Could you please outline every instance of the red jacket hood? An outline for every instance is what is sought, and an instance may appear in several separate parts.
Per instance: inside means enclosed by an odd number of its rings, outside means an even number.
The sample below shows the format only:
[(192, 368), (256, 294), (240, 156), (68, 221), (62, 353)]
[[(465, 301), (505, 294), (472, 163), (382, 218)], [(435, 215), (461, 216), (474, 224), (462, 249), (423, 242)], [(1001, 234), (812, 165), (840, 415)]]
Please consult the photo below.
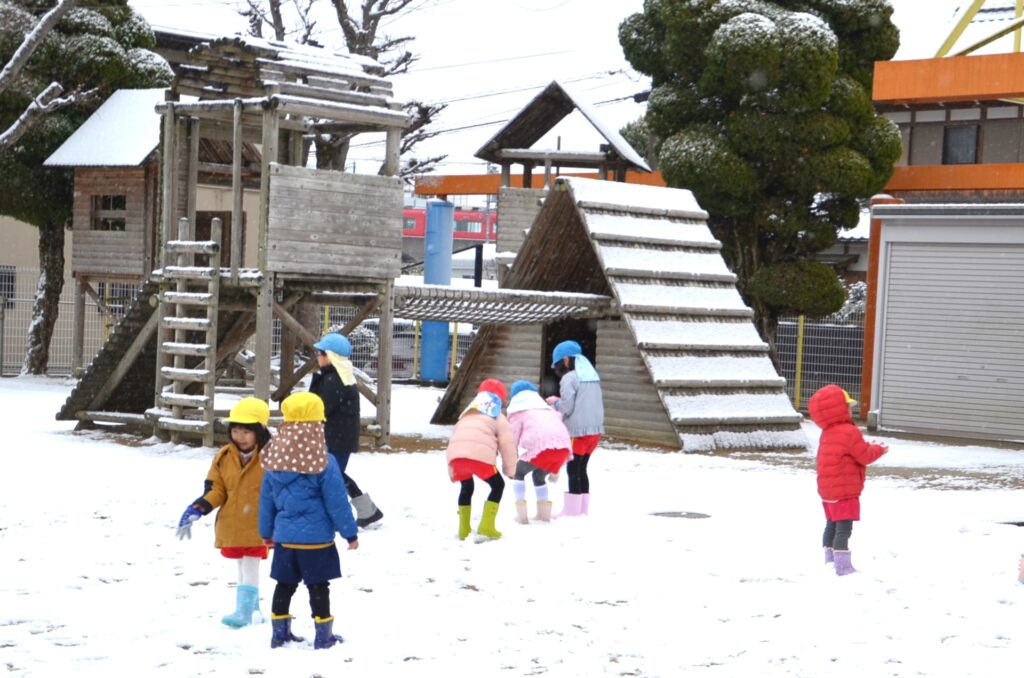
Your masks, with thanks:
[(808, 411), (814, 423), (823, 429), (837, 424), (852, 423), (852, 416), (843, 391), (839, 386), (831, 384), (820, 388), (811, 398), (808, 403)]

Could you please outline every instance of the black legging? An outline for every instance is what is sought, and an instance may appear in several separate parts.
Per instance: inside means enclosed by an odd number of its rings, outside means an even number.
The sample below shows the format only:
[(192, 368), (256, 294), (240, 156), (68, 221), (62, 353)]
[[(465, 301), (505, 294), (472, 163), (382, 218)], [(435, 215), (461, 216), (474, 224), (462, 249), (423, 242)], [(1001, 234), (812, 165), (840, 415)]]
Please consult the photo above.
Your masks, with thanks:
[(535, 466), (528, 461), (518, 460), (516, 467), (514, 477), (515, 480), (525, 480), (526, 475), (531, 475), (533, 484), (536, 488), (546, 485), (548, 472), (544, 469)]
[(845, 520), (835, 521), (827, 520), (823, 536), (823, 546), (843, 551), (849, 550), (849, 539), (852, 533), (853, 520)]
[(353, 499), (362, 495), (363, 493), (354, 480), (343, 471), (343, 479), (348, 496)]
[[(491, 489), (488, 496), (488, 500), (496, 503), (500, 502), (504, 489), (505, 483), (499, 472), (495, 474), (486, 480)], [(474, 477), (462, 481), (458, 501), (458, 505), (463, 506), (467, 506), (471, 505), (471, 501), (474, 490)]]
[(589, 493), (589, 479), (587, 473), (587, 465), (591, 454), (580, 456), (574, 456), (566, 465), (568, 477), (569, 489), (569, 494), (585, 494)]
[[(311, 610), (314, 617), (325, 619), (330, 616), (329, 581), (317, 584), (307, 585)], [(288, 615), (292, 598), (297, 589), (297, 584), (291, 584), (277, 583), (272, 600), (272, 614), (278, 617)]]

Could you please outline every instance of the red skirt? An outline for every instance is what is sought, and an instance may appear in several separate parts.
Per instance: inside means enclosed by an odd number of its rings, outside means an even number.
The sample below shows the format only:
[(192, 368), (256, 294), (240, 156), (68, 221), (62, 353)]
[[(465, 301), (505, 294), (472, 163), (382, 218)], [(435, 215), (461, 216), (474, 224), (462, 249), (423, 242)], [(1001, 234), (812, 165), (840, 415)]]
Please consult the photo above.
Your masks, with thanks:
[(544, 470), (550, 473), (557, 474), (568, 459), (570, 452), (567, 448), (559, 448), (543, 450), (530, 460), (529, 463), (536, 467)]
[(860, 521), (860, 503), (859, 498), (853, 498), (831, 502), (822, 501), (827, 520), (834, 521), (849, 520), (856, 521)]
[(497, 473), (497, 468), (492, 464), (466, 458), (457, 458), (449, 461), (449, 471), (452, 482), (459, 482), (470, 479), (475, 476), (486, 481)]
[(572, 438), (572, 452), (574, 456), (585, 456), (591, 454), (595, 451), (600, 439), (600, 434), (594, 434), (590, 435), (577, 437)]
[(265, 560), (268, 556), (268, 548), (265, 546), (249, 546), (247, 547), (225, 547), (221, 548), (221, 553), (225, 558), (234, 559), (239, 559), (243, 557), (256, 557)]

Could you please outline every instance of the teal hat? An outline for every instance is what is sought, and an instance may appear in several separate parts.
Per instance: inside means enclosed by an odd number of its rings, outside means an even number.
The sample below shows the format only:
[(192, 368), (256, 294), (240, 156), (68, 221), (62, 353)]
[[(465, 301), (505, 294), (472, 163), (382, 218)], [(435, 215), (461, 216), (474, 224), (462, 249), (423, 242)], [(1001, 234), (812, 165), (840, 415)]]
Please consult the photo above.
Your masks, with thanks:
[(554, 367), (564, 359), (562, 358), (579, 356), (583, 354), (582, 347), (576, 341), (570, 340), (566, 340), (555, 346), (552, 356), (552, 367)]
[(351, 356), (353, 350), (351, 343), (347, 337), (337, 333), (328, 333), (312, 347), (321, 351), (330, 351), (346, 358)]

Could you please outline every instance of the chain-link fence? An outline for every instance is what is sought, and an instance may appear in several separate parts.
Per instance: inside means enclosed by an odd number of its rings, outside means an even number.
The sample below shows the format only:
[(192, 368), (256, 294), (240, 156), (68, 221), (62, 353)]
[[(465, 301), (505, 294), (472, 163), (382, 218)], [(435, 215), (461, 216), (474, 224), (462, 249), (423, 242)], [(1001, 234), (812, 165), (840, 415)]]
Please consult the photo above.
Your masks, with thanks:
[(840, 319), (802, 320), (798, 317), (787, 317), (780, 320), (777, 337), (777, 351), (782, 374), (787, 379), (787, 391), (797, 409), (806, 410), (806, 400), (818, 389), (827, 384), (837, 384), (849, 393), (855, 400), (860, 400), (864, 337), (864, 312), (847, 313)]
[[(0, 296), (4, 297), (2, 340), (0, 344), (0, 375), (9, 376), (20, 373), (24, 359), (39, 277), (38, 269), (4, 266), (0, 270)], [(92, 297), (86, 299), (83, 359), (87, 365), (96, 355), (112, 329), (135, 300), (139, 287), (130, 283), (101, 281), (92, 284), (103, 304), (102, 308)], [(66, 275), (59, 305), (58, 318), (49, 348), (49, 374), (54, 375), (68, 375), (72, 373), (73, 347), (74, 279)]]
[[(0, 324), (0, 375), (11, 376), (20, 373), (24, 358), (39, 274), (37, 269), (0, 267), (0, 295), (4, 300)], [(101, 348), (111, 330), (134, 302), (140, 286), (122, 282), (92, 281), (102, 306), (88, 296), (85, 305), (85, 320), (83, 362), (88, 365)], [(74, 279), (66, 276), (59, 306), (58, 319), (50, 346), (49, 374), (59, 376), (72, 374), (73, 347)], [(392, 373), (394, 379), (414, 379), (418, 377), (419, 323), (396, 318), (393, 324)], [(378, 318), (368, 318), (349, 335), (353, 345), (352, 363), (372, 376), (376, 376), (378, 349)], [(356, 308), (348, 306), (323, 306), (320, 310), (320, 334), (339, 328), (355, 315)], [(461, 362), (476, 333), (472, 325), (451, 323), (450, 332), (456, 336), (456, 366)], [(280, 354), (281, 322), (274, 318), (272, 351), (276, 362)], [(249, 340), (248, 349), (254, 349), (255, 340)]]

